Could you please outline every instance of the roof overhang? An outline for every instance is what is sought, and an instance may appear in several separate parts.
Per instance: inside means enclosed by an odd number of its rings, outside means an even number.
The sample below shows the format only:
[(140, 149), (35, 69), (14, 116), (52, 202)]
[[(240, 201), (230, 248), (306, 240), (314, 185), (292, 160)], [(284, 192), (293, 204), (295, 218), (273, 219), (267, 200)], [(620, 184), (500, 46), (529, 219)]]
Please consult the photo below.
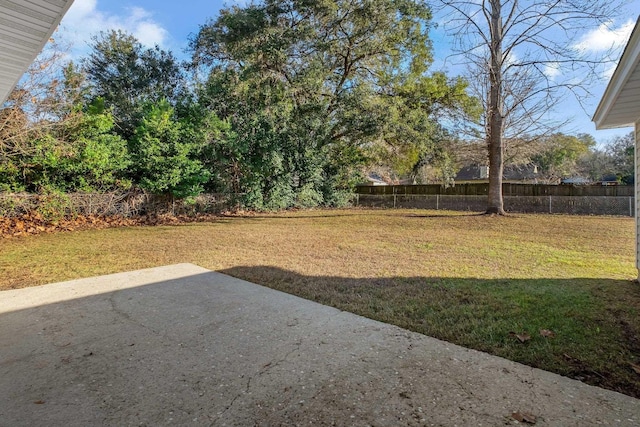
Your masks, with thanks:
[(592, 119), (595, 123), (597, 129), (607, 129), (633, 126), (640, 118), (640, 17), (636, 24), (615, 71), (607, 87)]
[(0, 0), (0, 105), (2, 105), (12, 90), (43, 48), (72, 4), (74, 0)]

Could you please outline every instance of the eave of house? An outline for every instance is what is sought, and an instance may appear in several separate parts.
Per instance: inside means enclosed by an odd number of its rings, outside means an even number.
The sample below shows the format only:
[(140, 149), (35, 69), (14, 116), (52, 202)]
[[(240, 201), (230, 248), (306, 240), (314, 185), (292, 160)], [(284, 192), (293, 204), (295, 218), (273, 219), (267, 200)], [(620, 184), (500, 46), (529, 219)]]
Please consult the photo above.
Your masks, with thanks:
[(74, 0), (0, 0), (0, 105), (5, 101), (12, 90), (43, 48), (72, 4)]
[(608, 85), (592, 119), (595, 123), (597, 129), (603, 129), (633, 126), (640, 118), (640, 17), (633, 31), (616, 69)]

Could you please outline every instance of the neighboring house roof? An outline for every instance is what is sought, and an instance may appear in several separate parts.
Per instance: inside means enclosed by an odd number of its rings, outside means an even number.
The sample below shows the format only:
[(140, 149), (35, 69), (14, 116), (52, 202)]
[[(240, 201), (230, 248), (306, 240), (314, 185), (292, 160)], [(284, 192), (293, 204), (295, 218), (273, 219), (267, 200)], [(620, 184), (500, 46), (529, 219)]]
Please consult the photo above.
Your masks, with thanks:
[(1, 0), (0, 5), (0, 105), (5, 101), (22, 76), (33, 62), (49, 39), (72, 4), (74, 0)]
[(388, 185), (380, 176), (374, 173), (370, 173), (367, 177), (366, 181), (368, 185)]
[(591, 182), (592, 181), (586, 178), (577, 176), (578, 177), (570, 177), (561, 179), (561, 184), (570, 185), (583, 185), (590, 184)]
[(532, 164), (527, 164), (525, 165), (521, 165), (505, 166), (503, 174), (503, 180), (533, 180), (538, 178), (538, 169), (536, 165)]
[(473, 180), (488, 179), (488, 166), (472, 165), (468, 165), (459, 170), (454, 179), (456, 181), (466, 181)]
[[(529, 164), (527, 165), (511, 165), (505, 166), (503, 173), (503, 179), (509, 181), (522, 181), (533, 180), (539, 177), (536, 165)], [(464, 167), (459, 171), (454, 179), (456, 181), (487, 180), (489, 171), (488, 166), (473, 165), (469, 165)]]
[(592, 119), (595, 123), (597, 129), (615, 128), (633, 126), (640, 118), (640, 17), (636, 24), (625, 49)]
[(380, 174), (376, 172), (371, 171), (367, 173), (366, 174), (366, 178), (364, 182), (358, 185), (372, 185), (376, 186), (381, 185), (389, 185), (389, 183), (384, 180)]

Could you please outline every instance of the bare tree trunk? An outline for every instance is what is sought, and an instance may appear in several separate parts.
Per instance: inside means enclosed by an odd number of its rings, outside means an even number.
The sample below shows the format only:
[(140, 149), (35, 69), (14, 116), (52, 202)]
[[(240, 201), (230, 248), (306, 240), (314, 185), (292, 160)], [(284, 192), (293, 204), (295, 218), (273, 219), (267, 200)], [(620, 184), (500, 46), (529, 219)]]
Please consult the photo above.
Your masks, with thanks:
[(503, 30), (501, 14), (502, 10), (501, 0), (490, 0), (491, 13), (490, 22), (491, 39), (489, 73), (490, 79), (487, 125), (487, 140), (489, 155), (489, 188), (487, 214), (505, 215), (502, 190), (503, 170), (503, 110), (502, 87), (503, 49), (502, 51)]
[(465, 56), (471, 68), (471, 85), (484, 105), (483, 127), (489, 158), (489, 193), (486, 213), (504, 215), (502, 180), (507, 146), (517, 139), (549, 135), (564, 126), (568, 121), (552, 119), (550, 113), (562, 100), (563, 93), (573, 94), (580, 103), (590, 96), (593, 83), (599, 81), (601, 66), (609, 62), (612, 55), (612, 50), (593, 50), (575, 43), (591, 31), (614, 22), (613, 18), (625, 13), (625, 0), (578, 0), (572, 1), (552, 0), (439, 0), (450, 13), (443, 21), (452, 28), (457, 52)]

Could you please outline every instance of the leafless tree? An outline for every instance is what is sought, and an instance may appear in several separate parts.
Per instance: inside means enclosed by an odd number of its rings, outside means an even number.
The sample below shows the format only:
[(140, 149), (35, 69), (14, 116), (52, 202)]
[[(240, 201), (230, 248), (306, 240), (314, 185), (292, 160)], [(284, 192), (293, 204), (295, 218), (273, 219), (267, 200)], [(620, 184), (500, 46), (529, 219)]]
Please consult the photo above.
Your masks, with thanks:
[(502, 184), (505, 155), (505, 140), (522, 141), (533, 135), (549, 134), (566, 123), (556, 119), (552, 111), (564, 97), (572, 93), (580, 102), (588, 97), (591, 83), (600, 76), (603, 63), (611, 60), (607, 52), (597, 57), (579, 44), (579, 37), (588, 30), (603, 25), (609, 25), (620, 10), (621, 0), (440, 0), (446, 19), (449, 33), (456, 37), (455, 53), (461, 55), (471, 71), (470, 79), (476, 92), (484, 102), (484, 116), (480, 124), (488, 150), (489, 164), (489, 179), (488, 214), (504, 214)]
[(52, 130), (69, 125), (71, 121), (77, 119), (79, 115), (74, 113), (73, 108), (80, 100), (82, 88), (82, 82), (71, 81), (84, 78), (80, 74), (74, 72), (67, 58), (67, 50), (51, 39), (44, 50), (31, 65), (20, 81), (0, 108), (0, 164), (12, 157), (31, 154), (35, 147), (34, 142), (45, 135), (53, 135)]

